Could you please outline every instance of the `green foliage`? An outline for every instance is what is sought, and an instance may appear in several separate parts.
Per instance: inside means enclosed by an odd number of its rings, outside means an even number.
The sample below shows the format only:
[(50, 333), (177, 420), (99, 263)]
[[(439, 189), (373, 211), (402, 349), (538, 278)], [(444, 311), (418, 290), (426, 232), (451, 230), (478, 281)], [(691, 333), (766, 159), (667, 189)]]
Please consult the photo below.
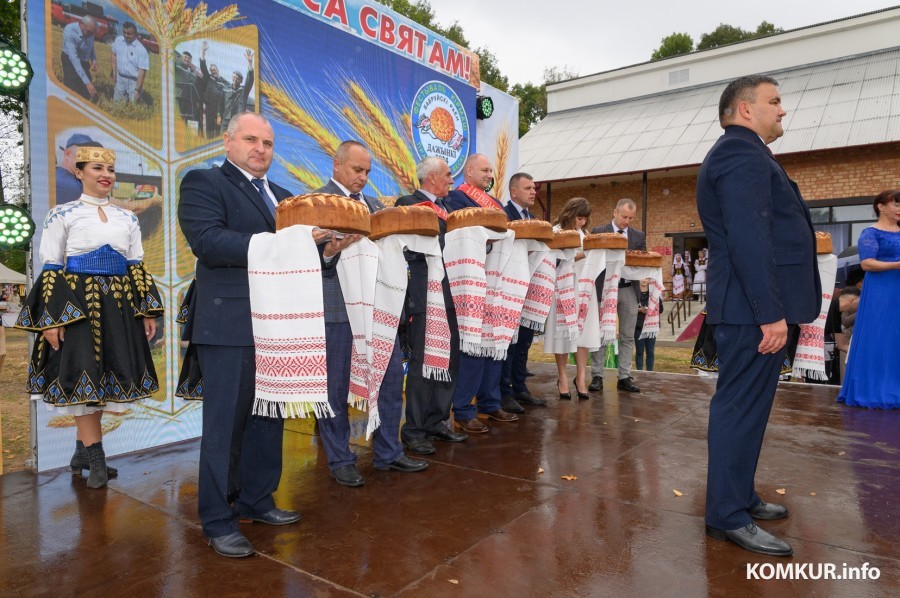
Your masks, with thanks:
[[(0, 40), (7, 42), (15, 49), (19, 49), (21, 42), (20, 15), (20, 4), (19, 0), (0, 0)], [(19, 100), (0, 95), (0, 111), (14, 114), (18, 120), (21, 120), (22, 112), (22, 108)]]
[(531, 127), (545, 117), (547, 108), (546, 89), (546, 85), (542, 85), (538, 86), (530, 82), (523, 84), (516, 84), (512, 87), (511, 94), (519, 99), (519, 119), (518, 132), (520, 138), (529, 131)]
[(27, 252), (22, 249), (0, 249), (0, 263), (13, 270), (20, 273), (25, 273)]
[(692, 37), (686, 33), (674, 33), (663, 38), (659, 47), (651, 54), (651, 61), (655, 61), (689, 53), (695, 50), (704, 50), (775, 34), (785, 31), (766, 21), (762, 21), (755, 31), (747, 31), (737, 27), (723, 23), (711, 32), (702, 35), (700, 40), (695, 49)]
[(702, 36), (700, 41), (697, 46), (697, 50), (703, 50), (722, 46), (774, 34), (784, 32), (782, 28), (776, 28), (774, 24), (764, 21), (753, 31), (747, 31), (737, 27), (725, 24), (721, 24), (713, 31)]
[(677, 32), (663, 38), (659, 47), (651, 54), (651, 61), (655, 61), (671, 57), (691, 53), (694, 49), (694, 42), (690, 34)]
[(497, 63), (496, 57), (487, 47), (479, 47), (474, 52), (479, 56), (481, 81), (487, 83), (500, 90), (506, 92), (509, 90), (509, 82), (507, 77), (502, 74)]
[(523, 136), (533, 126), (547, 115), (547, 100), (546, 85), (574, 78), (579, 75), (566, 66), (560, 67), (556, 66), (544, 69), (543, 83), (539, 86), (532, 83), (518, 84), (514, 85), (510, 93), (520, 99), (519, 112), (519, 137)]

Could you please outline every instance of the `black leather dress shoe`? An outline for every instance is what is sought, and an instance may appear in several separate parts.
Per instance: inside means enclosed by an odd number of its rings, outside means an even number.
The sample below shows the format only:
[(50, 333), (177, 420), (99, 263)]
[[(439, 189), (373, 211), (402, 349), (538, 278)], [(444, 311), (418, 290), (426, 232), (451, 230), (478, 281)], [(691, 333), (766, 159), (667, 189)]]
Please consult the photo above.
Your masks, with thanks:
[(421, 438), (412, 438), (408, 440), (404, 440), (403, 443), (404, 447), (411, 452), (421, 455), (428, 455), (436, 453), (436, 449), (430, 439), (426, 437)]
[(528, 392), (524, 392), (522, 393), (517, 393), (513, 396), (517, 402), (522, 405), (537, 406), (545, 406), (548, 404), (545, 400), (535, 397)]
[(617, 389), (623, 390), (634, 393), (640, 393), (640, 388), (635, 385), (632, 381), (632, 378), (628, 378), (620, 379), (617, 384)]
[(603, 378), (600, 376), (593, 376), (591, 382), (588, 387), (588, 391), (598, 391), (603, 390)]
[(226, 535), (208, 539), (209, 544), (217, 554), (231, 558), (241, 558), (251, 556), (254, 552), (253, 546), (245, 536), (239, 531)]
[(448, 442), (464, 442), (468, 437), (467, 433), (454, 431), (445, 428), (443, 431), (433, 434), (433, 437), (437, 440)]
[(331, 474), (337, 483), (350, 487), (358, 487), (364, 485), (364, 479), (357, 469), (355, 465), (349, 464), (340, 467), (332, 471)]
[(300, 520), (301, 516), (299, 512), (284, 510), (275, 508), (270, 511), (262, 515), (247, 517), (241, 517), (241, 521), (249, 521), (263, 523), (276, 526), (294, 523)]
[(387, 471), (390, 470), (408, 473), (421, 471), (428, 468), (428, 461), (414, 459), (406, 455), (402, 455), (398, 459), (386, 466), (376, 467), (376, 469)]
[(751, 523), (735, 530), (720, 530), (706, 525), (706, 535), (718, 540), (729, 540), (746, 550), (762, 554), (777, 556), (788, 556), (792, 554), (792, 549), (789, 544), (760, 528), (755, 523)]
[(512, 396), (508, 396), (501, 399), (501, 406), (503, 410), (509, 413), (514, 413), (518, 414), (526, 412), (525, 410)]
[(533, 372), (529, 371), (526, 370), (526, 372), (525, 376), (528, 377), (533, 377), (535, 374)]
[(755, 519), (764, 520), (775, 520), (785, 518), (789, 515), (788, 509), (782, 505), (773, 503), (767, 503), (762, 501), (756, 506), (749, 510), (749, 514)]

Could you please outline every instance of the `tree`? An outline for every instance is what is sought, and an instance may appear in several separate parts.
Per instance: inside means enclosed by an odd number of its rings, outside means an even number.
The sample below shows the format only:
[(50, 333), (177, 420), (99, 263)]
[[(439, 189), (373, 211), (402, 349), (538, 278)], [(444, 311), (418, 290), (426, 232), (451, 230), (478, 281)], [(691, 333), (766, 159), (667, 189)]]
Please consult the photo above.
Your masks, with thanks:
[[(8, 43), (13, 47), (18, 49), (21, 44), (21, 28), (20, 5), (19, 0), (0, 0), (0, 41), (4, 41)], [(12, 113), (16, 115), (18, 121), (21, 121), (22, 113), (22, 107), (19, 101), (5, 96), (0, 96), (0, 112), (5, 113)]]
[(574, 78), (579, 75), (567, 66), (544, 68), (543, 83), (539, 86), (532, 83), (518, 84), (514, 85), (510, 93), (520, 99), (519, 112), (519, 137), (523, 136), (533, 126), (545, 117), (547, 113), (547, 96), (546, 89), (547, 85)]
[(663, 38), (659, 47), (651, 54), (651, 61), (655, 61), (671, 57), (691, 53), (694, 49), (694, 42), (690, 34), (677, 32)]
[(764, 21), (753, 31), (747, 31), (737, 27), (725, 24), (721, 24), (713, 31), (702, 36), (700, 41), (697, 46), (697, 50), (704, 50), (775, 34), (783, 32), (782, 28), (776, 28), (774, 24)]

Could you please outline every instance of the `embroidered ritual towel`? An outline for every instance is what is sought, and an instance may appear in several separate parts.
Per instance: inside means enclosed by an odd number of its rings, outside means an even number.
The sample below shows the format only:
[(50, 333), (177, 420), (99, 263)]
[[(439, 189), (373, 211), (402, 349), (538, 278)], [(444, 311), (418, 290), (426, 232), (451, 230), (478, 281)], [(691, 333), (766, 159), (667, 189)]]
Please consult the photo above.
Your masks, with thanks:
[(555, 259), (553, 254), (544, 242), (532, 240), (516, 240), (517, 243), (524, 242), (528, 243), (528, 249), (529, 271), (531, 275), (519, 325), (542, 333), (554, 299), (555, 275)]
[(621, 272), (624, 265), (625, 255), (625, 250), (606, 250), (606, 276), (604, 282), (601, 306), (601, 340), (604, 346), (610, 344), (616, 339), (617, 305), (619, 288), (618, 284), (621, 277)]
[(639, 339), (656, 338), (660, 328), (660, 305), (663, 289), (662, 268), (624, 266), (622, 270), (622, 279), (636, 281), (631, 284), (639, 284), (640, 279), (650, 278), (648, 307)]
[(801, 325), (799, 338), (792, 369), (792, 377), (802, 377), (807, 379), (826, 380), (824, 341), (825, 324), (830, 307), (837, 269), (837, 258), (834, 254), (817, 255), (819, 275), (823, 292), (822, 303), (819, 315), (814, 322)]
[[(483, 227), (473, 226), (450, 231), (445, 235), (444, 262), (457, 316), (461, 351), (472, 356), (483, 356), (486, 350), (482, 342), (483, 328), (487, 295), (486, 256), (486, 241), (506, 238), (508, 233), (498, 233)], [(491, 253), (498, 250), (492, 249)]]
[(517, 332), (530, 279), (527, 246), (520, 242), (516, 243), (513, 231), (508, 231), (507, 237), (494, 243), (492, 251), (486, 257), (486, 280), (488, 288), (485, 323), (483, 327), (483, 335), (488, 334), (493, 340), (493, 347), (488, 353), (496, 360), (505, 360), (509, 346)]
[(375, 295), (379, 256), (376, 244), (365, 237), (341, 252), (337, 270), (353, 338), (348, 403), (360, 410), (369, 410), (368, 429), (377, 429), (380, 419), (377, 410), (369, 407), (369, 343), (373, 336)]
[(581, 269), (576, 281), (577, 330), (580, 337), (583, 333), (586, 317), (592, 300), (596, 301), (594, 295), (596, 287), (595, 282), (597, 278), (606, 267), (606, 249), (597, 249), (585, 252), (584, 264)]
[(556, 322), (555, 337), (574, 341), (578, 336), (574, 263), (574, 259), (578, 249), (554, 250), (555, 257), (558, 261), (556, 268), (555, 293), (556, 311)]
[(312, 227), (296, 225), (274, 233), (262, 233), (251, 236), (248, 254), (249, 291), (256, 360), (254, 414), (269, 417), (303, 417), (312, 412), (316, 417), (333, 416), (327, 400), (327, 376), (324, 313), (319, 255), (312, 237)]

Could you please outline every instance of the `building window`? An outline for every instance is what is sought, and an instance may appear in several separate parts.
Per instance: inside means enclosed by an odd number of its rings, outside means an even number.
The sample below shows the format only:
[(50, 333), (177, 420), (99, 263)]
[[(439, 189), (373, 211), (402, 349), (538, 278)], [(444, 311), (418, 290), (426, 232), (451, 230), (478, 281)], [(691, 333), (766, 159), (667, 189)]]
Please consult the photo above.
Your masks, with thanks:
[(669, 75), (669, 85), (673, 85), (685, 83), (689, 82), (689, 69), (682, 69), (677, 71), (670, 71), (668, 75)]

